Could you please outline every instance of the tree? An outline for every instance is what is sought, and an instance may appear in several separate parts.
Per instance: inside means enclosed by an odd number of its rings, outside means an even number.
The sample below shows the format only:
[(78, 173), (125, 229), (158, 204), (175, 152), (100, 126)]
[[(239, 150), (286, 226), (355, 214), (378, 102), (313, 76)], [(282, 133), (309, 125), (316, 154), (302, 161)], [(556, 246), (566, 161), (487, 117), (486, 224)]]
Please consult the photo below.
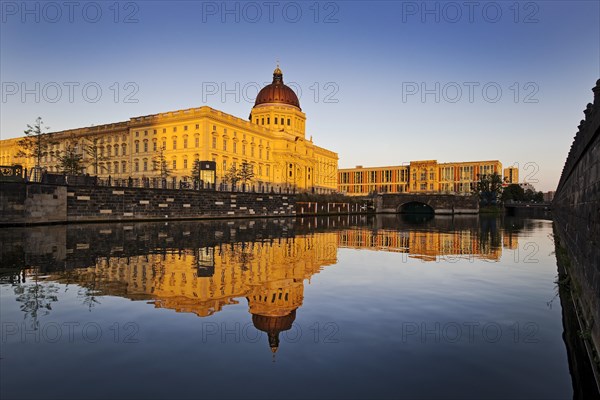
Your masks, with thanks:
[(227, 171), (223, 177), (223, 182), (226, 183), (231, 183), (232, 187), (233, 189), (237, 183), (237, 182), (241, 180), (240, 174), (241, 170), (238, 170), (235, 165), (232, 165), (230, 169)]
[(27, 128), (24, 132), (26, 137), (18, 141), (18, 144), (20, 148), (16, 155), (19, 157), (35, 158), (35, 168), (39, 170), (41, 167), (41, 158), (47, 155), (50, 147), (57, 143), (50, 134), (43, 132), (48, 130), (49, 127), (43, 127), (43, 122), (41, 117), (38, 117), (33, 125), (28, 124)]
[(171, 174), (165, 154), (163, 146), (161, 147), (158, 154), (154, 156), (153, 161), (153, 168), (155, 171), (159, 171), (159, 175), (162, 180), (166, 180)]
[(510, 184), (504, 189), (501, 197), (503, 202), (512, 201), (525, 201), (525, 191), (520, 185), (516, 184)]
[(190, 178), (197, 186), (200, 180), (201, 170), (201, 165), (200, 160), (195, 160), (193, 164), (192, 169), (190, 174)]
[(240, 166), (238, 174), (239, 180), (240, 181), (244, 184), (246, 184), (253, 181), (254, 179), (254, 174), (253, 165), (247, 162), (248, 161), (243, 161), (241, 165)]
[(492, 205), (496, 204), (501, 197), (503, 189), (503, 179), (498, 173), (491, 174), (479, 174), (479, 180), (476, 184), (473, 191), (478, 195), (480, 199), (480, 203), (484, 205)]
[(94, 168), (94, 174), (98, 175), (100, 168), (106, 169), (100, 162), (107, 161), (109, 158), (105, 156), (98, 145), (98, 141), (97, 137), (92, 139), (86, 139), (83, 145), (83, 149), (86, 155), (90, 159), (86, 162), (86, 166), (91, 164)]
[(77, 139), (72, 137), (64, 143), (64, 150), (59, 152), (57, 155), (59, 171), (64, 174), (77, 175), (82, 174), (85, 168), (85, 163), (83, 157), (83, 153), (79, 146)]

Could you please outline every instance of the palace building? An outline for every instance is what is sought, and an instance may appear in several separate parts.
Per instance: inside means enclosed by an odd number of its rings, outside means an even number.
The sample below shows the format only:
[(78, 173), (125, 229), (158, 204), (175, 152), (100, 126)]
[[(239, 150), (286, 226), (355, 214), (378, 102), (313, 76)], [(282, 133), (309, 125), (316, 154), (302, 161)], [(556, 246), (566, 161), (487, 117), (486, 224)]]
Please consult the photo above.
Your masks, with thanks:
[(502, 165), (498, 160), (446, 163), (439, 163), (435, 160), (427, 160), (423, 161), (412, 161), (407, 165), (380, 167), (368, 167), (358, 166), (354, 168), (338, 170), (338, 191), (350, 195), (367, 195), (374, 192), (399, 193), (411, 192), (416, 193), (470, 193), (472, 187), (479, 179), (479, 175), (486, 175), (497, 174), (505, 177), (505, 184), (517, 183), (518, 177), (518, 169), (513, 167), (502, 170)]
[[(163, 172), (156, 166), (166, 162), (169, 171), (169, 180), (176, 182), (190, 180), (196, 160), (216, 162), (216, 181), (220, 184), (231, 167), (238, 167), (244, 163), (251, 165), (254, 176), (251, 183), (258, 190), (296, 189), (318, 193), (328, 193), (337, 190), (337, 153), (315, 145), (311, 139), (306, 138), (305, 126), (306, 116), (302, 111), (297, 95), (291, 88), (284, 84), (282, 71), (277, 67), (273, 74), (273, 82), (259, 91), (248, 121), (206, 106), (131, 118), (127, 121), (50, 133), (54, 142), (42, 158), (42, 168), (49, 172), (60, 172), (57, 155), (61, 154), (69, 143), (83, 156), (86, 167), (85, 172), (118, 183), (132, 181), (137, 185), (145, 181), (157, 181)], [(0, 141), (0, 165), (20, 164), (29, 169), (35, 165), (35, 160), (17, 156), (20, 138)], [(94, 160), (90, 159), (89, 151), (83, 150), (94, 145)]]

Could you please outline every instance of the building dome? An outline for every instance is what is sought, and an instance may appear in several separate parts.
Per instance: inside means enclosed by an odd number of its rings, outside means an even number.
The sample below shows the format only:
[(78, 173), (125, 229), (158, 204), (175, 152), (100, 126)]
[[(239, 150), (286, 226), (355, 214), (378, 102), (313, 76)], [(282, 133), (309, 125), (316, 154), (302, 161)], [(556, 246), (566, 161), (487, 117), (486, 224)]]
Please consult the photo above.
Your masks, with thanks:
[(263, 104), (270, 104), (274, 103), (291, 105), (301, 109), (297, 95), (292, 89), (283, 83), (283, 75), (278, 65), (273, 74), (273, 82), (260, 90), (256, 98), (254, 107)]

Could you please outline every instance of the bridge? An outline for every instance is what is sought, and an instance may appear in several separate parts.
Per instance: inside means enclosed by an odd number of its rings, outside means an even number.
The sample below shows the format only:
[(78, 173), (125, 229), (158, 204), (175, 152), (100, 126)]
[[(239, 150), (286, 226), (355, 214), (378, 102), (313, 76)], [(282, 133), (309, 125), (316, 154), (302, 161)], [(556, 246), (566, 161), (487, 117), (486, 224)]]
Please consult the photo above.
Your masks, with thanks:
[(430, 193), (400, 193), (396, 194), (378, 194), (375, 200), (375, 208), (377, 213), (419, 213), (442, 214), (475, 214), (479, 212), (479, 203), (478, 196), (474, 195), (440, 194)]

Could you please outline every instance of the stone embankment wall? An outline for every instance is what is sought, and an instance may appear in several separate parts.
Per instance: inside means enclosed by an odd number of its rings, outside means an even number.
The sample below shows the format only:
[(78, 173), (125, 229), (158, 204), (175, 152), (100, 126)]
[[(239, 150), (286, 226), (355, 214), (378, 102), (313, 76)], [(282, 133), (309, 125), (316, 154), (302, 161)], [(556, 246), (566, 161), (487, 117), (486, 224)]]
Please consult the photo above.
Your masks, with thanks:
[(564, 249), (568, 262), (564, 262), (582, 325), (582, 335), (591, 340), (591, 345), (595, 347), (596, 367), (600, 366), (599, 356), (600, 348), (600, 79), (594, 88), (594, 104), (589, 103), (584, 111), (585, 119), (581, 121), (564, 166), (552, 205), (557, 240)]
[(19, 183), (5, 182), (0, 184), (0, 225), (18, 225), (75, 222), (190, 219), (251, 217), (266, 216), (295, 216), (295, 196), (286, 194), (223, 192), (161, 189), (125, 188), (81, 186), (58, 186), (29, 183)]

